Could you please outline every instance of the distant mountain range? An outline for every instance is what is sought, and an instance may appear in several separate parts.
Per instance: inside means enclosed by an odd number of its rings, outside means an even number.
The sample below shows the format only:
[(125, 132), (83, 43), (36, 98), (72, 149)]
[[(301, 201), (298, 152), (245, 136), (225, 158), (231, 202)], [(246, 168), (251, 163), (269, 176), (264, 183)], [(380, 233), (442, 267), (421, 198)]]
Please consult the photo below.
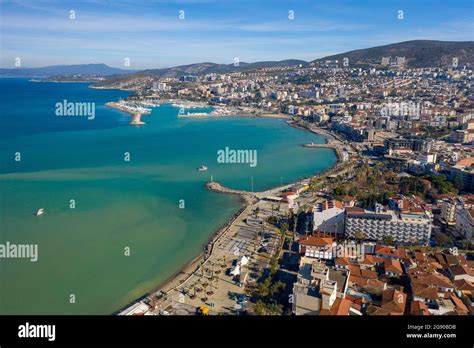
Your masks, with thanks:
[(193, 64), (161, 69), (152, 69), (141, 71), (140, 73), (158, 76), (177, 77), (185, 75), (203, 75), (211, 73), (226, 73), (236, 71), (244, 71), (268, 67), (286, 66), (290, 65), (307, 64), (307, 61), (292, 59), (287, 60), (277, 61), (265, 61), (252, 63), (240, 62), (237, 64), (218, 64), (209, 62)]
[[(101, 75), (106, 76), (132, 74), (132, 76), (143, 75), (148, 75), (160, 77), (179, 77), (185, 75), (203, 75), (211, 73), (227, 73), (237, 71), (247, 71), (261, 68), (294, 65), (306, 65), (327, 60), (337, 60), (341, 62), (347, 56), (350, 66), (376, 66), (380, 65), (382, 57), (406, 57), (407, 67), (430, 67), (451, 66), (454, 58), (458, 58), (458, 66), (472, 66), (474, 62), (474, 41), (458, 42), (426, 40), (415, 40), (369, 48), (350, 51), (317, 59), (311, 62), (293, 59), (278, 61), (265, 61), (252, 63), (240, 62), (236, 64), (219, 64), (208, 62), (192, 64), (160, 69), (149, 69), (140, 71), (134, 70), (127, 70), (110, 67), (104, 64), (64, 65), (49, 66), (40, 68), (0, 69), (0, 76), (7, 77), (43, 77), (80, 74), (85, 75)], [(110, 77), (111, 80), (127, 78), (124, 76)]]
[(79, 74), (84, 75), (100, 75), (104, 76), (129, 74), (137, 72), (137, 70), (127, 70), (110, 67), (105, 64), (81, 64), (79, 65), (58, 65), (35, 68), (20, 68), (8, 69), (0, 68), (0, 76), (7, 77), (44, 77), (66, 75), (75, 75)]

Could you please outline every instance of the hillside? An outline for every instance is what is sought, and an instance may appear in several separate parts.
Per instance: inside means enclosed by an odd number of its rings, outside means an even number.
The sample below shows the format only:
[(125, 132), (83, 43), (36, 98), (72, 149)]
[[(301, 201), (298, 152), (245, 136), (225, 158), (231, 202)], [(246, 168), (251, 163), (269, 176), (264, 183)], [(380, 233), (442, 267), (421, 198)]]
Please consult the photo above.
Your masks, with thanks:
[(290, 60), (276, 61), (265, 61), (252, 63), (240, 62), (237, 67), (233, 64), (219, 64), (208, 62), (192, 64), (160, 69), (151, 69), (142, 71), (141, 73), (157, 76), (178, 77), (185, 75), (203, 75), (211, 73), (226, 73), (234, 71), (245, 71), (262, 68), (269, 67), (293, 65), (304, 64), (308, 63), (302, 60), (288, 59)]
[(317, 59), (312, 62), (318, 62), (326, 60), (341, 60), (345, 57), (349, 58), (350, 66), (380, 64), (382, 57), (396, 56), (405, 57), (407, 61), (407, 66), (416, 68), (423, 67), (435, 67), (448, 66), (452, 65), (453, 58), (458, 58), (458, 65), (462, 66), (466, 65), (471, 67), (474, 63), (474, 41), (459, 42), (445, 41), (423, 40), (413, 40), (404, 42), (346, 52)]

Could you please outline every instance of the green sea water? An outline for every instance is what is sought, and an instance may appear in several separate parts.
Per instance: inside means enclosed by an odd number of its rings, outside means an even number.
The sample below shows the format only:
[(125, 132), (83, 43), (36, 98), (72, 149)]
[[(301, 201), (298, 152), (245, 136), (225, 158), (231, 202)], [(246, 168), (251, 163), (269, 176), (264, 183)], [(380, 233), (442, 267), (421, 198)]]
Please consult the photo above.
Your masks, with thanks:
[[(1, 96), (0, 183), (0, 243), (37, 244), (39, 252), (37, 263), (22, 259), (0, 259), (0, 314), (109, 314), (154, 288), (198, 254), (210, 236), (238, 210), (242, 203), (236, 196), (207, 192), (205, 185), (210, 177), (229, 187), (250, 190), (252, 176), (255, 190), (263, 190), (322, 171), (335, 163), (336, 157), (331, 149), (304, 149), (301, 144), (308, 142), (324, 142), (322, 137), (289, 127), (281, 119), (245, 118), (177, 118), (178, 109), (170, 105), (160, 105), (142, 119), (148, 124), (141, 126), (126, 125), (130, 116), (104, 106), (105, 102), (126, 96), (127, 92), (94, 90), (83, 84), (37, 84), (22, 80), (0, 80), (0, 85), (11, 87)], [(62, 99), (96, 101), (97, 115), (95, 120), (61, 119), (54, 115), (53, 103)], [(217, 151), (226, 148), (257, 150), (257, 167), (246, 164), (217, 163)], [(34, 213), (39, 207), (47, 212), (38, 218)], [(196, 171), (201, 164), (210, 168), (205, 172)], [(25, 92), (29, 97), (30, 103), (22, 102)], [(22, 161), (14, 161), (18, 151)], [(130, 248), (130, 256), (125, 256), (125, 248)], [(71, 294), (75, 296), (75, 303), (70, 303)], [(76, 204), (71, 210), (71, 198)], [(124, 161), (127, 152), (130, 160)]]

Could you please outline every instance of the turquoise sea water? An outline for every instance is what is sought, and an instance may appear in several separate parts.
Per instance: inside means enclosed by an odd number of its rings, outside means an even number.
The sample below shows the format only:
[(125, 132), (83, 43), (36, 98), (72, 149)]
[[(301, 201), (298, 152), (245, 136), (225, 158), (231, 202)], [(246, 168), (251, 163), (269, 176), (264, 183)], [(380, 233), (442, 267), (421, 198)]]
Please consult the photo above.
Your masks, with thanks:
[[(323, 142), (323, 138), (288, 126), (280, 119), (235, 118), (203, 119), (177, 118), (178, 109), (170, 105), (162, 105), (143, 117), (145, 126), (129, 126), (130, 115), (106, 107), (102, 104), (128, 96), (128, 92), (112, 90), (96, 90), (79, 83), (34, 83), (24, 79), (0, 79), (0, 122), (0, 243), (38, 244), (39, 258), (37, 262), (21, 259), (0, 259), (0, 314), (108, 314), (155, 287), (199, 253), (204, 243), (240, 206), (241, 202), (234, 196), (208, 192), (204, 185), (210, 176), (228, 187), (250, 189), (252, 175), (255, 190), (267, 189), (325, 169), (335, 163), (336, 157), (332, 150), (302, 148), (300, 144), (312, 141)], [(96, 119), (55, 116), (54, 103), (64, 101), (96, 102)], [(257, 150), (258, 165), (253, 168), (246, 164), (222, 164), (217, 162), (217, 151), (226, 148)], [(41, 206), (47, 212), (39, 218), (33, 214)], [(202, 173), (195, 169), (204, 164), (210, 169)], [(75, 199), (76, 209), (70, 209), (70, 199)], [(130, 161), (124, 161), (124, 152), (130, 153)], [(76, 303), (69, 303), (71, 293), (75, 295)], [(123, 255), (126, 247), (130, 247), (130, 256)], [(16, 152), (21, 153), (21, 161), (15, 161)], [(179, 201), (184, 200), (185, 208), (180, 210)]]

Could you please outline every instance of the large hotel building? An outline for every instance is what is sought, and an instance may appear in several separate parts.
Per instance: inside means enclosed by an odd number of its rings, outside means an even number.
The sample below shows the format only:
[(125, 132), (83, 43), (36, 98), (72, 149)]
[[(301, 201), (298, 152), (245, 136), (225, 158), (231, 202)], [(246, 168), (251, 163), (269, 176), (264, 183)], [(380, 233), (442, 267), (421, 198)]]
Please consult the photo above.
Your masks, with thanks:
[(419, 244), (417, 243), (427, 244), (430, 238), (432, 226), (430, 218), (424, 214), (402, 213), (391, 210), (371, 212), (357, 207), (346, 208), (345, 227), (345, 233), (347, 238), (356, 238), (358, 232), (364, 233), (364, 239), (378, 240), (382, 240), (384, 236), (388, 235), (392, 236), (395, 242), (406, 244)]

